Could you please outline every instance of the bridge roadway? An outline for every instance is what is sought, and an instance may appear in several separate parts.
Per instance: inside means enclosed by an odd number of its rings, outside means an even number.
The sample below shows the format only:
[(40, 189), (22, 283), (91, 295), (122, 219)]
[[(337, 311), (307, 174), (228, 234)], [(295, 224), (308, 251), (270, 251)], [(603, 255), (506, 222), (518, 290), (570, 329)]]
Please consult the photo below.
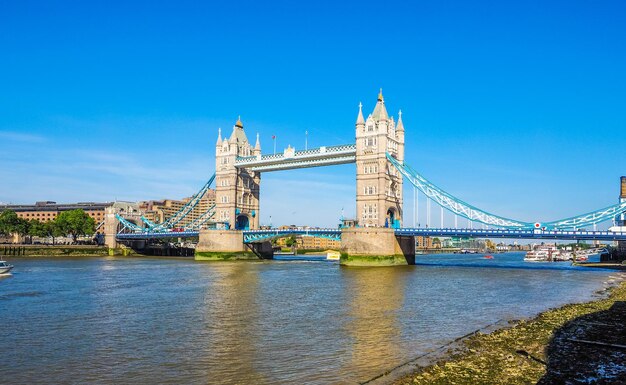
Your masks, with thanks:
[[(515, 239), (569, 240), (626, 241), (626, 232), (594, 231), (575, 231), (557, 230), (553, 231), (531, 230), (491, 229), (414, 228), (400, 228), (395, 230), (395, 234), (404, 236), (449, 237), (490, 238)], [(271, 230), (243, 230), (244, 243), (252, 243), (282, 236), (297, 235), (323, 237), (337, 240), (341, 239), (341, 229), (313, 229), (299, 228), (301, 229)], [(117, 234), (117, 240), (142, 240), (176, 238), (190, 238), (199, 236), (199, 231), (186, 231), (182, 232), (159, 232), (123, 233)]]

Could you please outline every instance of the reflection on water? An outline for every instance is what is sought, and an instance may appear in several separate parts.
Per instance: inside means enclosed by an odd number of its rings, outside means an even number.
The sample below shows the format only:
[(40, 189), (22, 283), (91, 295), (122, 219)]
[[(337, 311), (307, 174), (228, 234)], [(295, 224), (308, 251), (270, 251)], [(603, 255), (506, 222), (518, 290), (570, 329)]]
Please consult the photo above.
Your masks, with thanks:
[(215, 273), (206, 288), (203, 309), (205, 313), (203, 320), (203, 325), (195, 325), (206, 329), (206, 349), (203, 353), (204, 357), (203, 361), (209, 369), (209, 373), (220, 373), (219, 378), (210, 374), (206, 380), (210, 383), (233, 384), (244, 382), (252, 384), (261, 384), (269, 382), (266, 377), (255, 368), (255, 357), (260, 356), (259, 352), (262, 348), (259, 343), (259, 337), (256, 333), (256, 329), (263, 321), (260, 317), (258, 293), (258, 270), (248, 268), (245, 263), (235, 263), (233, 264), (221, 264), (215, 268)]
[(577, 271), (560, 264), (525, 268), (521, 254), (497, 255), (489, 262), (478, 256), (422, 256), (417, 259), (424, 265), (387, 268), (345, 268), (319, 258), (293, 258), (255, 263), (197, 263), (189, 260), (88, 258), (80, 259), (15, 259), (14, 276), (0, 281), (0, 322), (4, 327), (0, 355), (0, 378), (3, 384), (97, 383), (176, 384), (349, 384), (365, 381), (407, 360), (500, 319), (525, 317), (566, 302), (586, 300), (613, 273), (605, 271)]
[(346, 288), (351, 295), (351, 299), (348, 305), (350, 310), (344, 326), (351, 337), (350, 360), (346, 369), (348, 373), (356, 371), (360, 376), (352, 378), (353, 382), (367, 380), (363, 375), (369, 372), (371, 368), (387, 368), (395, 366), (391, 358), (400, 357), (399, 346), (400, 328), (398, 324), (398, 313), (403, 304), (405, 281), (407, 274), (411, 274), (414, 268), (408, 267), (371, 269), (363, 268), (342, 268), (342, 277), (347, 283)]

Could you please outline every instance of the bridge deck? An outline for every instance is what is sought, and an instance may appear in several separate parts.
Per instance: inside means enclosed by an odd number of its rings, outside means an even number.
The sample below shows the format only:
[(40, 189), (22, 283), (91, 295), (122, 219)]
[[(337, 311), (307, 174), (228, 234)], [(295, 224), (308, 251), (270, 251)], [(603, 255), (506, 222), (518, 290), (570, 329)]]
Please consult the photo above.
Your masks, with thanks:
[[(426, 228), (401, 228), (395, 230), (395, 234), (401, 236), (452, 237), (522, 239), (565, 240), (589, 240), (612, 241), (626, 241), (626, 232), (596, 231), (567, 231), (563, 230), (553, 231), (529, 230), (485, 229), (448, 229)], [(324, 237), (335, 239), (341, 239), (341, 229), (304, 229), (270, 230), (243, 230), (244, 242), (249, 243), (282, 236), (297, 235)], [(187, 231), (183, 232), (152, 232), (122, 233), (117, 235), (117, 240), (142, 240), (176, 238), (191, 238), (199, 236), (199, 231)]]
[(491, 229), (459, 229), (447, 228), (443, 229), (431, 228), (402, 228), (395, 231), (396, 235), (419, 236), (427, 236), (485, 238), (525, 239), (542, 239), (565, 240), (581, 240), (626, 241), (626, 232), (596, 231), (578, 231), (556, 230), (552, 231), (532, 230)]

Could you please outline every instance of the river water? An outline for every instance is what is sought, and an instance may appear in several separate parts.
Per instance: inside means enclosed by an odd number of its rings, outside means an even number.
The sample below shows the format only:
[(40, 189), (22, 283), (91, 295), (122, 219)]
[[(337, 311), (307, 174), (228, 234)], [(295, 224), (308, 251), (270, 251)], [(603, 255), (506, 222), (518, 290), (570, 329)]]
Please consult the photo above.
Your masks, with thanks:
[(4, 384), (123, 384), (347, 384), (361, 382), (470, 332), (503, 319), (528, 317), (553, 306), (592, 299), (594, 292), (603, 288), (614, 272), (574, 269), (562, 263), (523, 263), (523, 253), (496, 254), (492, 261), (480, 255), (417, 256), (417, 266), (385, 268), (346, 268), (316, 257), (259, 262), (223, 262), (201, 263), (186, 259), (128, 258), (14, 259), (14, 275), (0, 280), (0, 323), (3, 332), (0, 347), (0, 382)]

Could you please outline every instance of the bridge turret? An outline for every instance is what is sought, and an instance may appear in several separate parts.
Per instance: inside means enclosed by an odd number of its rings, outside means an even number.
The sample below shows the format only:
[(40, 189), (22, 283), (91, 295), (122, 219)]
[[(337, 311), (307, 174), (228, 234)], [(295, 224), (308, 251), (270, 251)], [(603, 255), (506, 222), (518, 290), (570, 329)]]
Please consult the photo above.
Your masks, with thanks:
[[(400, 160), (403, 158), (404, 134), (397, 135), (394, 120), (388, 116), (381, 89), (376, 105), (373, 111), (364, 122), (357, 118), (356, 131), (357, 199), (357, 216), (360, 226), (375, 227), (392, 227), (401, 225), (402, 213), (402, 177), (389, 162), (386, 157), (387, 151)], [(398, 158), (400, 153), (402, 158)], [(360, 118), (362, 113), (360, 109)]]
[(252, 147), (247, 138), (242, 121), (239, 117), (234, 126), (230, 138), (224, 138), (220, 149), (219, 145), (216, 154), (216, 214), (215, 218), (218, 222), (227, 223), (229, 228), (246, 229), (256, 229), (259, 225), (259, 195), (260, 173), (252, 172), (242, 168), (237, 168), (235, 164), (238, 157), (249, 157), (260, 153), (260, 143), (258, 135), (256, 147)]
[(221, 147), (222, 143), (221, 128), (218, 128), (218, 138), (216, 143), (216, 147)]

